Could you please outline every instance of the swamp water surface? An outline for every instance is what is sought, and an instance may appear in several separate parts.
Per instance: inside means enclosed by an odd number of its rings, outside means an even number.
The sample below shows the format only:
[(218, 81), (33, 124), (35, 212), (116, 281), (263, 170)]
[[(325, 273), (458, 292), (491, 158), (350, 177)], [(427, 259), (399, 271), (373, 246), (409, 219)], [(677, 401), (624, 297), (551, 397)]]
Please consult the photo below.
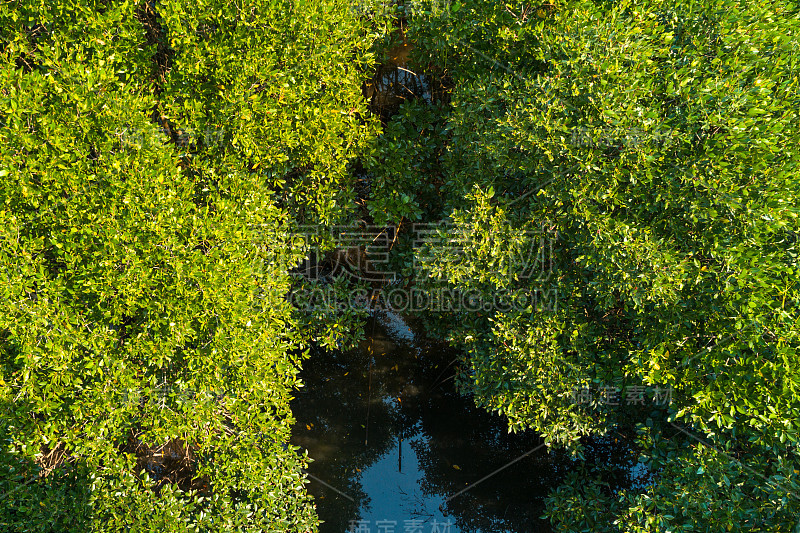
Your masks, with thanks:
[(540, 518), (544, 510), (543, 498), (556, 486), (573, 463), (564, 456), (548, 452), (534, 433), (508, 434), (505, 419), (475, 407), (471, 398), (459, 395), (453, 383), (456, 353), (442, 344), (428, 342), (415, 334), (401, 317), (381, 311), (366, 328), (372, 335), (353, 352), (316, 352), (306, 361), (301, 375), (306, 386), (299, 390), (291, 406), (297, 421), (291, 442), (307, 450), (311, 459), (308, 490), (313, 495), (322, 524), (320, 533), (343, 533), (348, 530), (369, 533), (550, 532), (547, 521)]

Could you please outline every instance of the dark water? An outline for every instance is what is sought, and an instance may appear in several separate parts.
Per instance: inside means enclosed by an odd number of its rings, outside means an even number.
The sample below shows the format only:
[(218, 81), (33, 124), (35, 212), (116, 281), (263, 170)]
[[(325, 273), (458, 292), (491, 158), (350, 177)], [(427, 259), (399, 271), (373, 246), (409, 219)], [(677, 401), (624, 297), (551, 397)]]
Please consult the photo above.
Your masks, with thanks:
[(428, 104), (441, 104), (449, 102), (452, 81), (446, 74), (433, 70), (427, 70), (415, 65), (409, 61), (409, 54), (414, 44), (402, 44), (388, 51), (390, 61), (377, 67), (371, 79), (364, 84), (363, 93), (368, 102), (368, 108), (370, 112), (378, 116), (385, 125), (392, 116), (399, 111), (399, 107), (406, 101), (417, 100), (422, 100)]
[[(297, 421), (292, 442), (307, 449), (311, 458), (309, 491), (315, 499), (323, 533), (342, 533), (352, 528), (361, 533), (528, 532), (549, 532), (548, 522), (540, 518), (544, 510), (543, 499), (560, 481), (572, 462), (561, 454), (549, 453), (535, 434), (508, 434), (503, 418), (474, 407), (471, 399), (458, 395), (452, 381), (457, 356), (444, 346), (419, 340), (398, 316), (382, 314), (366, 330), (375, 332), (357, 351), (345, 353), (318, 352), (305, 362), (302, 374), (305, 384), (291, 405)], [(489, 476), (514, 460), (513, 464)]]

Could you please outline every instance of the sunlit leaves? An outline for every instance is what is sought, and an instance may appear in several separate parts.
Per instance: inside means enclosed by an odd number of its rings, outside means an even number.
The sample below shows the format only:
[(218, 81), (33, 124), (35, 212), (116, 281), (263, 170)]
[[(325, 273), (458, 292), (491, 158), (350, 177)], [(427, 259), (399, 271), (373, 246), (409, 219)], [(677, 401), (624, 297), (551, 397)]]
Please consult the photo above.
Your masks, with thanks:
[[(307, 460), (287, 445), (292, 420), (288, 404), (309, 334), (300, 334), (301, 321), (287, 296), (293, 286), (288, 273), (305, 255), (289, 238), (297, 222), (328, 222), (341, 215), (351, 189), (345, 166), (370, 135), (370, 128), (357, 121), (368, 33), (345, 5), (328, 2), (263, 2), (178, 5), (124, 2), (114, 6), (78, 6), (69, 1), (5, 6), (1, 10), (0, 107), (2, 114), (0, 165), (0, 409), (3, 528), (116, 531), (251, 530), (310, 531), (317, 525), (300, 473)], [(41, 509), (55, 507), (53, 522)]]

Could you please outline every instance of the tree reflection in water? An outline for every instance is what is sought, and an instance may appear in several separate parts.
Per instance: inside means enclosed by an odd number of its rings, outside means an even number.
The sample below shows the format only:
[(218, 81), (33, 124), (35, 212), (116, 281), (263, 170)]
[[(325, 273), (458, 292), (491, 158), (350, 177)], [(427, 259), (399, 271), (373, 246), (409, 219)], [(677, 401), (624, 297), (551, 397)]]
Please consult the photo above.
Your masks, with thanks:
[(543, 497), (560, 482), (572, 462), (562, 454), (548, 452), (542, 447), (493, 476), (447, 501), (472, 483), (543, 444), (535, 434), (508, 434), (504, 419), (473, 406), (472, 400), (456, 393), (452, 380), (457, 354), (442, 344), (424, 342), (411, 336), (397, 317), (382, 315), (377, 322), (374, 335), (351, 353), (317, 351), (305, 362), (302, 376), (305, 384), (291, 405), (297, 421), (292, 442), (306, 449), (313, 460), (308, 473), (348, 495), (344, 496), (312, 479), (308, 489), (315, 499), (323, 533), (343, 533), (353, 521), (366, 520), (371, 532), (387, 531), (378, 527), (378, 520), (394, 521), (396, 532), (405, 532), (408, 519), (423, 522), (421, 533), (430, 533), (434, 521), (451, 523), (450, 533), (480, 531), (549, 531), (546, 521), (539, 518), (544, 510)]

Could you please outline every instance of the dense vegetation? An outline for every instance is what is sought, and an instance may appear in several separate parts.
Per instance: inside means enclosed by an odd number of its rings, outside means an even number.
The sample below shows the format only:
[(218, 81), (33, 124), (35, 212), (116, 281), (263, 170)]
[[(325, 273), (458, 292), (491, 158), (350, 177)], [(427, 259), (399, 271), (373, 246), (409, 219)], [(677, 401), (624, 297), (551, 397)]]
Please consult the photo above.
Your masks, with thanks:
[(2, 448), (0, 456), (0, 528), (4, 531), (148, 531), (313, 530), (317, 520), (304, 489), (303, 458), (287, 445), (292, 421), (288, 403), (308, 334), (285, 296), (292, 282), (289, 272), (306, 252), (290, 245), (293, 226), (330, 222), (349, 201), (347, 164), (373, 129), (358, 117), (366, 113), (360, 87), (371, 41), (369, 29), (340, 2), (159, 2), (156, 8), (141, 2), (63, 2), (4, 3), (0, 14), (2, 117), (0, 160), (0, 337)]
[[(800, 202), (798, 93), (800, 10), (793, 2), (747, 3), (737, 1), (504, 3), (481, 0), (360, 3), (356, 8), (331, 0), (82, 3), (62, 1), (5, 3), (0, 10), (0, 268), (3, 278), (0, 301), (0, 526), (10, 531), (314, 530), (317, 520), (303, 485), (305, 458), (288, 444), (291, 415), (288, 402), (309, 343), (346, 346), (361, 336), (364, 308), (322, 311), (298, 304), (309, 287), (329, 284), (342, 300), (369, 284), (355, 284), (329, 263), (323, 280), (298, 278), (296, 266), (308, 257), (307, 227), (320, 228), (322, 250), (335, 246), (324, 230), (338, 224), (396, 225), (389, 264), (407, 288), (470, 293), (489, 303), (500, 293), (537, 295), (521, 305), (422, 313), (433, 335), (448, 339), (463, 353), (459, 384), (481, 407), (504, 414), (512, 431), (531, 430), (582, 458), (585, 439), (606, 435), (629, 447), (650, 474), (640, 483), (622, 482), (614, 464), (584, 463), (548, 500), (548, 513), (557, 531), (795, 531), (800, 513), (800, 405), (798, 219)], [(410, 66), (449, 89), (446, 98), (409, 98), (376, 119), (361, 92), (374, 62), (402, 40), (413, 43)], [(413, 224), (443, 222), (444, 231), (420, 245)]]
[[(434, 256), (429, 282), (490, 295), (509, 288), (556, 293), (555, 304), (442, 317), (443, 334), (468, 351), (460, 380), (482, 406), (506, 415), (513, 430), (534, 428), (555, 445), (566, 445), (580, 455), (580, 437), (607, 434), (628, 442), (653, 475), (636, 489), (614, 486), (612, 472), (586, 467), (552, 495), (549, 514), (560, 531), (794, 531), (800, 514), (798, 441), (800, 397), (798, 230), (800, 183), (798, 179), (798, 6), (789, 3), (691, 2), (668, 5), (661, 2), (574, 2), (526, 9), (524, 5), (463, 1), (458, 10), (418, 17), (412, 26), (419, 59), (445, 65), (456, 78), (452, 103), (435, 117), (444, 126), (424, 129), (437, 146), (441, 209), (422, 218), (449, 218), (458, 230), (464, 253)], [(558, 233), (546, 237), (553, 249), (538, 276), (522, 277), (520, 265), (501, 261), (522, 244), (508, 235), (523, 235), (544, 224)], [(418, 201), (403, 216), (429, 205), (423, 183), (403, 182), (398, 172), (395, 184)], [(421, 118), (411, 109), (396, 119), (402, 125)], [(644, 392), (644, 401), (627, 402), (626, 390)], [(659, 388), (672, 402), (652, 401)]]

